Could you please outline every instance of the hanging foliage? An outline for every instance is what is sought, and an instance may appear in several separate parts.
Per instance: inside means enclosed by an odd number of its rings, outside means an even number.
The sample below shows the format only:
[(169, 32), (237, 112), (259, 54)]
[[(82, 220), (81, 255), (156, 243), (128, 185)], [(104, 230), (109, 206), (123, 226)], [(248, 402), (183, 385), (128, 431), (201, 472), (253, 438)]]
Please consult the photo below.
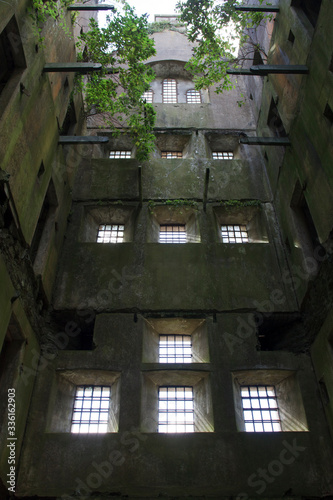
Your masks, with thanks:
[[(240, 3), (236, 0), (189, 0), (185, 2), (179, 1), (176, 8), (180, 13), (181, 19), (187, 27), (187, 37), (194, 44), (193, 55), (185, 67), (194, 75), (195, 84), (197, 89), (205, 88), (217, 83), (216, 92), (219, 93), (235, 87), (226, 70), (232, 65), (238, 66), (242, 57), (235, 55), (235, 43), (241, 47), (251, 42), (247, 30), (258, 26), (264, 18), (271, 17), (260, 13), (249, 13), (236, 11), (235, 6)], [(262, 50), (258, 45), (257, 49)], [(260, 4), (264, 1), (259, 0)]]

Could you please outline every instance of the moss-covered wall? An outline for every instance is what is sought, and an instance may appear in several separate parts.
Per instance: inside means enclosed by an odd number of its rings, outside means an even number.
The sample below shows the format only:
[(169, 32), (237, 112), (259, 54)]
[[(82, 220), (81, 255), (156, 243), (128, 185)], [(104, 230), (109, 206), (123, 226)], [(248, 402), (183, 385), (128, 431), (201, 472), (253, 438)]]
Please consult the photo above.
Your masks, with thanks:
[[(312, 11), (320, 6), (318, 18), (314, 26), (309, 20), (307, 12), (295, 3), (293, 8), (288, 0), (281, 0), (279, 4), (280, 10), (276, 16), (268, 63), (273, 64), (304, 64), (310, 69), (308, 75), (269, 75), (263, 82), (263, 90), (258, 121), (258, 135), (280, 134), (267, 121), (272, 98), (292, 145), (286, 148), (265, 148), (267, 172), (274, 197), (273, 201), (281, 229), (282, 242), (285, 246), (291, 273), (294, 277), (294, 288), (303, 315), (307, 333), (302, 341), (298, 340), (300, 348), (307, 349), (312, 345), (313, 361), (324, 403), (325, 411), (333, 433), (331, 404), (333, 385), (331, 373), (332, 363), (330, 334), (332, 327), (331, 309), (332, 299), (331, 280), (333, 210), (332, 173), (332, 120), (325, 112), (327, 104), (332, 110), (332, 32), (331, 28), (332, 4), (327, 0), (313, 3)], [(248, 92), (252, 91), (249, 84)]]
[[(257, 352), (253, 335), (245, 335), (244, 326), (249, 320), (248, 312), (207, 316), (202, 316), (206, 324), (210, 355), (209, 363), (188, 365), (188, 372), (204, 370), (209, 376), (213, 410), (213, 432), (201, 432), (188, 435), (162, 435), (155, 432), (140, 432), (152, 415), (140, 411), (141, 401), (147, 388), (146, 376), (155, 370), (167, 370), (170, 377), (170, 366), (142, 363), (145, 321), (150, 318), (128, 314), (98, 314), (95, 319), (94, 338), (95, 350), (90, 352), (59, 351), (56, 359), (48, 363), (39, 375), (36, 390), (45, 403), (42, 407), (36, 398), (31, 409), (31, 422), (27, 437), (30, 443), (21, 465), (19, 492), (22, 496), (31, 494), (60, 496), (80, 490), (81, 495), (86, 494), (83, 484), (94, 494), (123, 492), (121, 494), (145, 497), (201, 495), (217, 498), (244, 492), (253, 496), (263, 484), (268, 495), (278, 498), (282, 497), (287, 484), (297, 496), (307, 493), (317, 497), (325, 484), (323, 477), (330, 472), (331, 453), (322, 414), (316, 412), (319, 399), (316, 384), (312, 376), (308, 356), (298, 356), (288, 353)], [(300, 388), (309, 432), (253, 433), (237, 432), (232, 377), (233, 372), (256, 370), (274, 370), (274, 374), (294, 373)], [(61, 410), (58, 405), (59, 385), (56, 381), (56, 376), (84, 377), (84, 373), (104, 371), (120, 373), (120, 401), (119, 432), (100, 435), (77, 435), (57, 432), (50, 424), (50, 417)], [(267, 469), (267, 463), (270, 471), (267, 483), (260, 477), (259, 469)], [(71, 413), (70, 409), (62, 417), (70, 421)], [(181, 373), (187, 372), (182, 366)]]

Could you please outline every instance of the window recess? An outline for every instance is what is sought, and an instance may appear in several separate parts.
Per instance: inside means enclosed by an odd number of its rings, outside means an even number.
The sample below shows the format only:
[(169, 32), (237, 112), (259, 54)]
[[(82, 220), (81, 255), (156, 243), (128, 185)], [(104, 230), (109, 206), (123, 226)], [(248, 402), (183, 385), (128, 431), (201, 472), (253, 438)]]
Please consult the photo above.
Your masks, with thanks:
[(244, 422), (246, 432), (281, 432), (281, 423), (275, 387), (274, 386), (258, 385), (252, 385), (250, 386), (243, 386), (240, 388), (242, 401)]
[(186, 103), (199, 104), (202, 102), (201, 95), (200, 91), (193, 89), (191, 89), (186, 92)]
[(296, 371), (270, 369), (272, 370), (245, 370), (232, 373), (233, 382), (236, 422), (239, 431), (252, 432), (265, 432), (308, 431), (307, 421), (304, 408)]
[(177, 317), (173, 318), (146, 318), (144, 322), (143, 337), (143, 352), (142, 361), (145, 363), (166, 363), (170, 364), (177, 363), (185, 364), (192, 363), (209, 363), (209, 355), (207, 325), (207, 321), (202, 318), (190, 318)]
[(228, 206), (228, 202), (224, 205), (213, 207), (217, 223), (218, 233), (218, 242), (229, 244), (254, 243), (268, 243), (268, 237), (264, 210), (264, 206), (260, 205), (251, 204), (247, 206), (241, 202), (237, 205), (233, 206)]
[(79, 234), (79, 241), (83, 242), (106, 243), (126, 243), (133, 240), (135, 210), (135, 206), (124, 206), (106, 204), (97, 207), (92, 205), (87, 205), (80, 208), (83, 220)]
[(291, 7), (294, 7), (300, 16), (301, 21), (305, 17), (311, 23), (312, 27), (315, 27), (318, 19), (322, 1), (320, 0), (291, 0)]
[(209, 373), (205, 371), (166, 370), (150, 371), (143, 371), (143, 384), (141, 414), (141, 432), (175, 433), (198, 432), (214, 432), (213, 419), (213, 414), (210, 385)]
[(197, 211), (193, 206), (184, 204), (185, 205), (180, 207), (169, 205), (155, 205), (150, 212), (151, 223), (147, 230), (148, 242), (171, 243), (200, 243), (200, 238)]
[(51, 388), (47, 416), (46, 432), (60, 432), (76, 434), (106, 433), (118, 431), (120, 402), (120, 373), (102, 370), (71, 369), (56, 372)]
[[(0, 94), (3, 94), (3, 103), (6, 104), (7, 97), (9, 98), (12, 94), (14, 88), (20, 81), (23, 72), (26, 67), (26, 63), (21, 38), (15, 16), (13, 16), (0, 35), (0, 58), (1, 62), (0, 71)], [(8, 94), (4, 95), (5, 89), (8, 89)]]

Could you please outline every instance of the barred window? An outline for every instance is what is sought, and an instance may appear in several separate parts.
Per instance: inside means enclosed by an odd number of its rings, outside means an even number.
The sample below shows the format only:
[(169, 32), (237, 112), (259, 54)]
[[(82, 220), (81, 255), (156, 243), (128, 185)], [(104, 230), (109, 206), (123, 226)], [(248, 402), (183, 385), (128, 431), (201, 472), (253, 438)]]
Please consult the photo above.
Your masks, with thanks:
[(194, 410), (193, 387), (185, 386), (179, 386), (165, 387), (159, 387), (159, 399), (158, 422), (158, 432), (165, 433), (181, 433), (194, 432)]
[(186, 92), (186, 102), (189, 103), (201, 103), (201, 95), (200, 91), (192, 89)]
[(149, 90), (143, 93), (142, 98), (144, 100), (148, 103), (153, 103), (153, 91), (154, 90), (150, 89)]
[(161, 154), (161, 158), (172, 159), (178, 158), (182, 158), (182, 151), (162, 151)]
[(162, 83), (162, 102), (165, 103), (177, 103), (177, 85), (176, 80), (172, 79), (165, 79)]
[(247, 229), (245, 225), (222, 225), (221, 228), (222, 242), (225, 243), (247, 243), (248, 241), (248, 234)]
[(72, 418), (71, 433), (104, 433), (108, 431), (109, 417), (111, 397), (111, 388), (107, 386), (77, 386), (76, 391)]
[(274, 386), (256, 385), (249, 386), (241, 386), (241, 394), (243, 413), (245, 425), (245, 430), (248, 432), (280, 432), (282, 429), (276, 393)]
[(215, 151), (213, 152), (212, 153), (212, 158), (218, 160), (231, 160), (235, 157), (234, 156), (233, 152), (221, 151)]
[(97, 240), (98, 243), (122, 243), (124, 238), (124, 232), (125, 228), (124, 225), (112, 224), (106, 225), (108, 224), (101, 224), (98, 229)]
[(192, 363), (192, 344), (190, 335), (159, 335), (159, 363)]
[(186, 229), (186, 225), (165, 224), (160, 226), (160, 230), (159, 243), (187, 243)]
[(109, 159), (130, 159), (131, 157), (131, 151), (126, 150), (120, 151), (119, 151), (113, 150), (115, 151), (110, 151), (109, 155)]

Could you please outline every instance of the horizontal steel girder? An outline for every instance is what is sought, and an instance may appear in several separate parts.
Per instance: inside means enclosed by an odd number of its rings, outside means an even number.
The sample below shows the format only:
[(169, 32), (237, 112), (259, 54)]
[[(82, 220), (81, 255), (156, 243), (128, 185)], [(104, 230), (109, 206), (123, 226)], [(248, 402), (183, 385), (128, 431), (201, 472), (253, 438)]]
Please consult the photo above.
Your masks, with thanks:
[(58, 144), (62, 144), (66, 145), (69, 144), (97, 144), (106, 143), (109, 141), (108, 137), (102, 136), (59, 136)]
[(82, 63), (75, 62), (71, 63), (47, 63), (44, 65), (43, 72), (75, 72), (83, 74), (93, 71), (98, 71), (102, 69), (102, 64), (98, 63)]
[(257, 65), (250, 68), (251, 69), (234, 68), (230, 68), (227, 70), (227, 74), (236, 75), (255, 75), (264, 76), (270, 74), (308, 74), (309, 70), (307, 66), (303, 65)]

